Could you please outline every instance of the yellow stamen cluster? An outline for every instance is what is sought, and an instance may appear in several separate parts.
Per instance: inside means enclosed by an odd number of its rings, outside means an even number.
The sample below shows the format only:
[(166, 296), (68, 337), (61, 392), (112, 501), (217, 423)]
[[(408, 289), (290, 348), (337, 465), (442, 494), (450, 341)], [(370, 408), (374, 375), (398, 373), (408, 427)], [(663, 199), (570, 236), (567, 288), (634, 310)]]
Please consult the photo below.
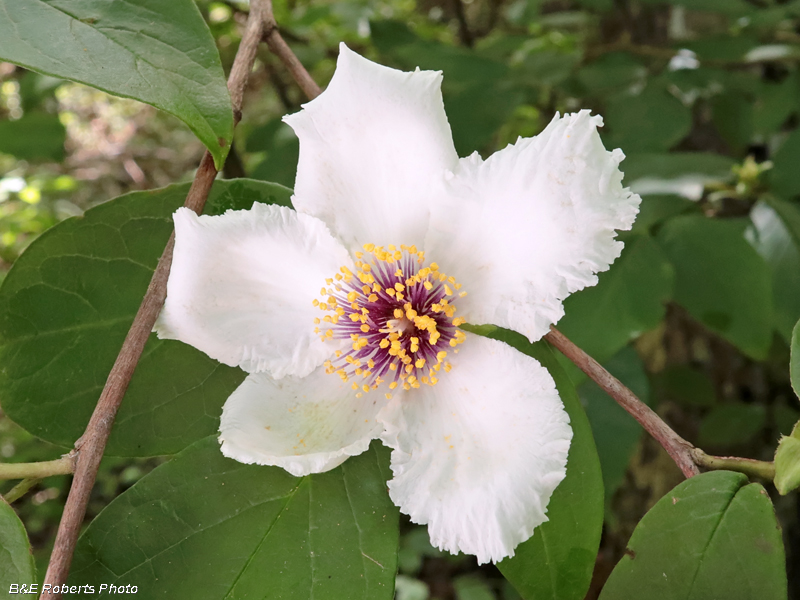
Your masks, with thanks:
[(388, 381), (389, 390), (419, 388), (421, 384), (436, 385), (441, 370), (450, 371), (451, 365), (445, 361), (449, 351), (443, 348), (454, 348), (465, 340), (466, 336), (458, 327), (465, 320), (455, 316), (456, 308), (452, 301), (467, 294), (456, 281), (441, 271), (435, 262), (422, 267), (426, 256), (414, 246), (378, 246), (367, 244), (356, 254), (355, 271), (344, 265), (334, 277), (326, 280), (327, 286), (320, 290), (321, 299), (313, 299), (313, 304), (326, 314), (321, 318), (315, 318), (316, 332), (323, 341), (350, 339), (350, 350), (336, 350), (335, 359), (325, 362), (326, 372), (338, 374), (344, 382), (356, 379), (350, 383), (358, 397)]

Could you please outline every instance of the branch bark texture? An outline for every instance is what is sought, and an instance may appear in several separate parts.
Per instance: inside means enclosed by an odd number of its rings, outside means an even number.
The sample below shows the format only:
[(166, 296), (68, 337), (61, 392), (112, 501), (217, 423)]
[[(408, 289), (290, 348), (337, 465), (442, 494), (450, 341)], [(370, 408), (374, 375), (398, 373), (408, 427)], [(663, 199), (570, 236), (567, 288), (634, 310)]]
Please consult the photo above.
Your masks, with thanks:
[[(118, 409), (157, 317), (164, 303), (174, 244), (174, 234), (168, 242), (156, 268), (145, 296), (112, 369), (84, 434), (76, 444), (77, 455), (75, 474), (59, 527), (45, 579), (46, 589), (60, 588), (67, 578), (77, 540), (102, 456)], [(273, 22), (270, 4), (265, 0), (252, 0), (250, 12), (243, 37), (228, 79), (228, 88), (231, 96), (235, 122), (240, 121), (243, 93), (253, 66), (257, 47), (269, 22)], [(217, 173), (212, 157), (206, 152), (198, 169), (184, 205), (199, 213), (203, 208)], [(58, 600), (62, 595), (47, 591), (40, 597), (44, 600)]]
[(692, 455), (694, 446), (676, 433), (651, 409), (616, 378), (554, 327), (551, 325), (551, 331), (544, 337), (593, 380), (635, 419), (640, 423), (647, 432), (659, 442), (687, 478), (701, 473)]

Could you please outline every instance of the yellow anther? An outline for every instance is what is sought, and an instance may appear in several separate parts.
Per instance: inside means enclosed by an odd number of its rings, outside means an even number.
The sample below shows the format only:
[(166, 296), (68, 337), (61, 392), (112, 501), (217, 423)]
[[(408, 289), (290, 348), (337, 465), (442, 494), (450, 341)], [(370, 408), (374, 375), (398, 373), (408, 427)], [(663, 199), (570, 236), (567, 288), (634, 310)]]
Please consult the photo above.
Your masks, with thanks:
[(449, 363), (445, 363), (444, 366), (444, 370), (449, 373), (452, 368), (452, 365)]
[(354, 382), (351, 385), (352, 389), (354, 390), (358, 390), (359, 388), (358, 384)]
[(387, 248), (390, 252), (394, 252), (396, 250), (396, 246), (391, 244), (387, 246)]
[(463, 297), (467, 295), (467, 292), (465, 291), (459, 293), (459, 297)]
[(362, 267), (362, 270), (366, 273), (370, 272), (371, 270), (371, 266), (368, 264), (364, 263)]
[(457, 317), (452, 320), (452, 324), (457, 327), (461, 325), (467, 321), (465, 319), (461, 317)]
[(403, 385), (403, 389), (407, 391), (411, 389), (411, 386), (406, 382), (404, 382)]
[(354, 302), (358, 296), (358, 295), (356, 291), (352, 291), (347, 294), (347, 300), (350, 302)]
[(385, 393), (385, 397), (387, 400), (391, 400), (392, 398), (392, 394), (390, 393)]
[(437, 353), (437, 360), (440, 362), (442, 362), (447, 355), (447, 352), (445, 351), (441, 351)]
[(369, 244), (364, 244), (363, 249), (367, 252), (371, 252), (375, 249), (375, 245), (371, 243), (367, 243)]
[(402, 257), (402, 252), (400, 251), (395, 251), (393, 255), (393, 258), (396, 260), (400, 260)]
[(369, 332), (370, 330), (370, 329), (369, 325), (365, 324), (363, 324), (360, 326), (360, 330), (365, 333)]
[(388, 295), (391, 297), (395, 296), (395, 290), (392, 288), (387, 288), (386, 291), (387, 295)]
[[(363, 258), (364, 253), (360, 251), (356, 251), (354, 254), (357, 259), (359, 259)], [(355, 263), (357, 264), (358, 267), (359, 265), (359, 263)]]
[(319, 300), (315, 299), (312, 301), (312, 305), (316, 307), (317, 305), (318, 307), (320, 303)]
[(414, 364), (416, 368), (422, 368), (425, 364), (426, 360), (423, 358), (419, 358)]
[(444, 286), (445, 293), (448, 295), (453, 295), (453, 293), (450, 287), (446, 284)]
[(431, 290), (433, 286), (431, 282), (429, 281), (424, 281), (423, 284), (426, 290), (430, 291)]
[(402, 292), (405, 288), (405, 286), (404, 285), (400, 283), (396, 283), (394, 286), (395, 290), (399, 292)]
[(332, 323), (332, 318), (330, 315), (326, 315), (323, 317), (323, 321), (328, 323)]
[(397, 365), (394, 363), (390, 363), (389, 365), (389, 369), (393, 371), (396, 371), (397, 369)]
[(368, 359), (368, 366), (370, 369), (374, 368), (375, 364), (373, 359), (369, 358), (371, 359)]
[(325, 331), (325, 336), (328, 338), (332, 338), (333, 336), (333, 330), (331, 329), (329, 329)]
[(401, 319), (403, 316), (403, 310), (396, 308), (395, 310), (394, 308), (393, 314), (396, 319)]
[(389, 340), (385, 339), (382, 339), (379, 344), (379, 347), (383, 349), (387, 348), (390, 344)]
[(434, 262), (429, 265), (431, 271), (438, 271), (439, 267), (437, 263)]
[(375, 294), (370, 294), (368, 297), (368, 301), (371, 302), (376, 302), (378, 298), (379, 297)]
[(320, 319), (317, 317), (315, 317), (313, 322), (315, 323), (313, 324), (320, 324)]
[(399, 268), (395, 271), (394, 276), (397, 277), (403, 277), (403, 273), (401, 269)]
[(371, 287), (367, 285), (363, 285), (361, 289), (364, 295), (369, 294), (371, 290)]
[(362, 387), (363, 392), (368, 392), (370, 388), (367, 384), (363, 384)]

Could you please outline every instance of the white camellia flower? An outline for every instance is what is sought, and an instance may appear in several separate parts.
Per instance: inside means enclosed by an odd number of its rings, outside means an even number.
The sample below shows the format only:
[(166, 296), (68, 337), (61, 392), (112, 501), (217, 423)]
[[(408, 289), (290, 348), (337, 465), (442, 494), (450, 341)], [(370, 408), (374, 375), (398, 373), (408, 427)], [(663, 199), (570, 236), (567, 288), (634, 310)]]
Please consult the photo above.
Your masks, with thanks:
[(222, 453), (241, 462), (280, 466), (296, 476), (327, 471), (367, 449), (375, 437), (392, 448), (389, 496), (416, 523), (428, 524), (432, 543), (444, 550), (474, 554), (481, 563), (507, 558), (544, 521), (551, 494), (564, 477), (572, 430), (550, 374), (538, 362), (503, 343), (461, 331), (460, 323), (491, 324), (516, 330), (535, 342), (563, 315), (562, 300), (570, 293), (592, 285), (622, 250), (614, 229), (630, 229), (641, 200), (621, 185), (621, 151), (606, 152), (596, 131), (602, 120), (586, 111), (555, 118), (539, 136), (521, 140), (484, 161), (477, 155), (458, 159), (440, 94), (440, 72), (402, 72), (374, 64), (342, 46), (336, 72), (325, 93), (285, 119), (300, 138), (300, 156), (292, 209), (263, 204), (218, 216), (199, 216), (182, 207), (175, 214), (176, 241), (166, 303), (156, 328), (160, 337), (185, 341), (225, 364), (239, 366), (250, 375), (225, 403), (220, 428)]

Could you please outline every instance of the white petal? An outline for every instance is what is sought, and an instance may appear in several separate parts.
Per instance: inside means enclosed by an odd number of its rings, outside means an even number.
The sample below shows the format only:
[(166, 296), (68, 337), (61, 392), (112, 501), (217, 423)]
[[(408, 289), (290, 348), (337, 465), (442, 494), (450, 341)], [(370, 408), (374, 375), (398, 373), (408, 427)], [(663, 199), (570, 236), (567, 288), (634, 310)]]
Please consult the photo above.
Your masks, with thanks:
[(429, 71), (403, 72), (372, 63), (351, 51), (342, 43), (335, 73), (328, 87), (318, 98), (306, 104), (303, 110), (284, 119), (296, 132), (300, 140), (300, 152), (293, 204), (299, 210), (324, 220), (352, 251), (367, 243), (421, 245), (427, 228), (430, 199), (441, 186), (445, 170), (454, 168), (458, 160), (443, 106), (440, 89), (441, 73)]
[(442, 373), (437, 384), (410, 391), (400, 400), (393, 400), (377, 418), (385, 424), (384, 442), (393, 449), (391, 463), (394, 477), (388, 484), (392, 500), (416, 523), (427, 524), (432, 544), (452, 553), (460, 551), (476, 555), (479, 562), (498, 561), (513, 554), (516, 546), (530, 537), (535, 527), (547, 520), (545, 511), (552, 492), (565, 476), (568, 449), (572, 434), (568, 418), (549, 373), (535, 360), (498, 341), (469, 335), (457, 355), (453, 354), (451, 373)]
[(428, 258), (437, 261), (444, 271), (458, 280), (468, 295), (457, 303), (458, 314), (474, 324), (492, 324), (514, 329), (535, 342), (563, 315), (562, 300), (571, 293), (597, 283), (596, 273), (607, 269), (621, 252), (622, 243), (614, 240), (617, 229), (629, 229), (637, 213), (640, 198), (621, 186), (622, 175), (617, 166), (624, 156), (621, 151), (606, 152), (595, 128), (603, 123), (601, 118), (584, 111), (555, 118), (539, 136), (517, 142), (483, 162), (476, 154), (462, 161), (450, 181), (448, 195), (432, 208), (431, 227), (424, 247)]
[(321, 312), (311, 304), (319, 297), (326, 278), (330, 278), (344, 265), (353, 266), (348, 254), (320, 220), (282, 207), (257, 203), (248, 211), (229, 211), (221, 216), (198, 216), (189, 209), (181, 208), (174, 214), (176, 241), (165, 306), (155, 327), (159, 337), (180, 340), (194, 346), (223, 363), (250, 371), (269, 371), (275, 378), (290, 374), (305, 376), (330, 356), (336, 348), (314, 333), (314, 320)]
[(358, 455), (367, 449), (372, 439), (377, 438), (382, 430), (382, 425), (376, 421), (376, 416), (387, 401), (379, 391), (370, 392), (357, 399), (350, 383), (344, 383), (336, 374), (327, 374), (322, 366), (304, 378), (290, 376), (277, 380), (264, 373), (251, 374), (224, 404), (220, 427), (221, 450), (224, 455), (243, 463), (279, 466), (296, 476), (328, 471), (341, 464), (350, 456)]

